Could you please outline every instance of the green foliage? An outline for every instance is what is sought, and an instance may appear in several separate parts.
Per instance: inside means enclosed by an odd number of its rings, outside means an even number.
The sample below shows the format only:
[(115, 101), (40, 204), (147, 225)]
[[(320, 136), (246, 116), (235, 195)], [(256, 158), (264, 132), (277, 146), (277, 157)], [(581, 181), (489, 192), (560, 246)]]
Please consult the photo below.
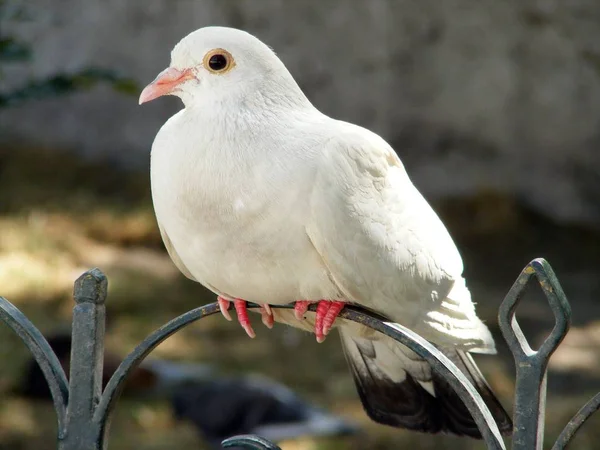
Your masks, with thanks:
[(68, 74), (62, 73), (56, 74), (38, 81), (31, 81), (24, 86), (6, 93), (0, 93), (0, 108), (12, 106), (31, 100), (39, 100), (45, 98), (66, 95), (78, 91), (90, 89), (101, 82), (107, 83), (115, 90), (130, 95), (135, 95), (139, 90), (137, 83), (132, 79), (118, 75), (114, 71), (98, 68), (88, 68), (77, 72)]
[(8, 62), (28, 60), (31, 56), (31, 49), (26, 45), (19, 42), (12, 38), (0, 38), (0, 61), (4, 62)]
[[(23, 85), (5, 92), (0, 92), (0, 109), (18, 105), (28, 101), (33, 101), (51, 97), (62, 96), (78, 91), (90, 89), (100, 83), (107, 83), (116, 91), (129, 95), (136, 95), (140, 90), (138, 84), (132, 79), (105, 68), (97, 67), (87, 67), (73, 73), (57, 73), (38, 80), (30, 80)], [(1, 69), (9, 64), (26, 64), (34, 56), (34, 49), (27, 43), (22, 42), (12, 36), (0, 36), (0, 79), (3, 75)], [(5, 0), (0, 0), (0, 20), (11, 20), (16, 21), (31, 20), (22, 8), (10, 8)]]

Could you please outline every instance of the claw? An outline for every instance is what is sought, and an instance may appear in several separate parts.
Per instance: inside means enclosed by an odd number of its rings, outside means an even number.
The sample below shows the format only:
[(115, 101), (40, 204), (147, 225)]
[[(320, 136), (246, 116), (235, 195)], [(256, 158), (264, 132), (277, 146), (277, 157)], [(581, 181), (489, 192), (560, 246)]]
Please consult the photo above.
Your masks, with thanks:
[[(337, 317), (344, 307), (346, 303), (339, 301), (332, 301), (322, 300), (318, 302), (315, 323), (315, 333), (317, 342), (321, 343), (323, 342), (333, 326)], [(249, 319), (247, 308), (247, 301), (240, 299), (236, 299), (233, 301), (239, 323), (251, 339), (256, 336)], [(262, 323), (270, 329), (273, 328), (274, 322), (273, 312), (269, 304), (264, 304), (260, 308)], [(316, 302), (302, 300), (296, 302), (294, 308), (294, 315), (298, 320), (302, 320), (310, 304)], [(231, 305), (231, 301), (218, 295), (218, 305), (223, 316), (230, 321), (232, 320), (228, 310)]]
[(304, 320), (304, 315), (307, 311), (310, 304), (315, 302), (313, 302), (302, 300), (295, 302), (294, 310), (294, 314), (297, 320)]
[(324, 319), (328, 312), (330, 307), (330, 302), (324, 301), (320, 301), (317, 307), (315, 323), (315, 333), (317, 342), (321, 343), (325, 340), (325, 336), (323, 332), (323, 325)]
[(230, 306), (231, 302), (223, 297), (219, 296), (217, 297), (219, 308), (222, 314), (228, 321), (232, 321), (232, 318), (228, 311), (228, 310)]
[(337, 317), (344, 307), (345, 306), (344, 302), (338, 302), (332, 302), (323, 321), (323, 333), (326, 337), (328, 335)]
[(317, 342), (322, 343), (334, 324), (335, 320), (345, 305), (345, 303), (340, 301), (327, 301), (323, 300), (318, 302), (315, 324), (315, 333)]
[(255, 338), (255, 333), (250, 323), (247, 308), (247, 302), (244, 300), (236, 299), (234, 301), (234, 305), (237, 315), (238, 320), (243, 329), (244, 329), (250, 338)]
[(318, 303), (315, 321), (315, 333), (317, 342), (322, 343), (327, 335), (328, 335), (337, 317), (346, 304), (340, 301), (333, 301), (321, 300), (317, 302), (313, 301), (300, 300), (295, 302), (294, 309), (294, 314), (297, 320), (304, 320), (304, 315), (307, 311), (310, 304), (314, 303)]
[[(246, 332), (250, 338), (254, 338), (256, 336), (249, 319), (247, 308), (247, 301), (240, 299), (236, 299), (233, 301), (239, 323)], [(274, 318), (272, 308), (267, 304), (261, 306), (260, 311), (263, 324), (270, 329), (274, 326)], [(222, 314), (228, 321), (232, 321), (232, 317), (228, 311), (231, 305), (231, 301), (221, 296), (217, 297), (219, 308)]]
[(269, 305), (265, 304), (266, 305), (261, 306), (260, 310), (262, 322), (267, 328), (272, 329), (274, 324), (274, 317), (271, 309)]

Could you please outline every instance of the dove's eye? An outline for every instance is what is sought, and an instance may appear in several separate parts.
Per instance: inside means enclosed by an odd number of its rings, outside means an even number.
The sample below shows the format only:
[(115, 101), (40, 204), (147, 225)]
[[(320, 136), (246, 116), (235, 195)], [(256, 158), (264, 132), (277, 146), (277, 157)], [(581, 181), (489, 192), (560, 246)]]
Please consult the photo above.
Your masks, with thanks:
[(211, 72), (219, 74), (222, 74), (228, 71), (233, 67), (234, 63), (233, 56), (232, 58), (231, 54), (223, 49), (214, 49), (206, 54), (204, 58), (204, 66)]

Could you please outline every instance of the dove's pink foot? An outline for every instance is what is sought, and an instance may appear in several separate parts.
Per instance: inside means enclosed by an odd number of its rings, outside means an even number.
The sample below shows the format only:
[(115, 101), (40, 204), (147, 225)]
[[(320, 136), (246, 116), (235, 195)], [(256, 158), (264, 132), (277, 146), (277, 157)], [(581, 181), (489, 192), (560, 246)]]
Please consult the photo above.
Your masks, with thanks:
[[(236, 299), (233, 301), (239, 323), (246, 332), (250, 338), (254, 338), (256, 336), (249, 319), (247, 308), (247, 301), (240, 299)], [(263, 324), (269, 328), (272, 328), (274, 323), (274, 319), (272, 311), (269, 305), (263, 305), (260, 309)], [(223, 297), (218, 296), (218, 305), (223, 316), (230, 321), (232, 320), (228, 310), (230, 308), (231, 302)]]
[[(330, 301), (322, 300), (318, 302), (315, 323), (315, 333), (317, 342), (322, 343), (334, 324), (335, 320), (345, 305), (345, 303), (340, 301)], [(294, 310), (295, 316), (298, 320), (302, 320), (310, 304), (316, 302), (306, 301), (298, 301), (295, 303)]]
[(297, 320), (302, 320), (304, 319), (304, 315), (307, 311), (310, 304), (315, 302), (307, 301), (305, 300), (295, 301), (294, 312), (295, 316)]

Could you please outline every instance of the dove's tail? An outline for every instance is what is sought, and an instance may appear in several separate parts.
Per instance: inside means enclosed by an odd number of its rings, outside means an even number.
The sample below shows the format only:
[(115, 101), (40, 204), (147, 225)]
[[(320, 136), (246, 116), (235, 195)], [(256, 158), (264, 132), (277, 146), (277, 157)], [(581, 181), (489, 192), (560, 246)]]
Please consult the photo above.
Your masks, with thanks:
[[(346, 358), (350, 366), (361, 401), (368, 415), (375, 421), (382, 424), (424, 432), (433, 433), (443, 432), (481, 438), (481, 433), (467, 408), (447, 382), (433, 371), (427, 362), (406, 347), (386, 336), (376, 335), (361, 338), (352, 327), (339, 327)], [(502, 434), (509, 434), (512, 430), (511, 419), (493, 393), (469, 354), (460, 350), (443, 350), (444, 354), (450, 358), (472, 383), (482, 397), (492, 414)]]

